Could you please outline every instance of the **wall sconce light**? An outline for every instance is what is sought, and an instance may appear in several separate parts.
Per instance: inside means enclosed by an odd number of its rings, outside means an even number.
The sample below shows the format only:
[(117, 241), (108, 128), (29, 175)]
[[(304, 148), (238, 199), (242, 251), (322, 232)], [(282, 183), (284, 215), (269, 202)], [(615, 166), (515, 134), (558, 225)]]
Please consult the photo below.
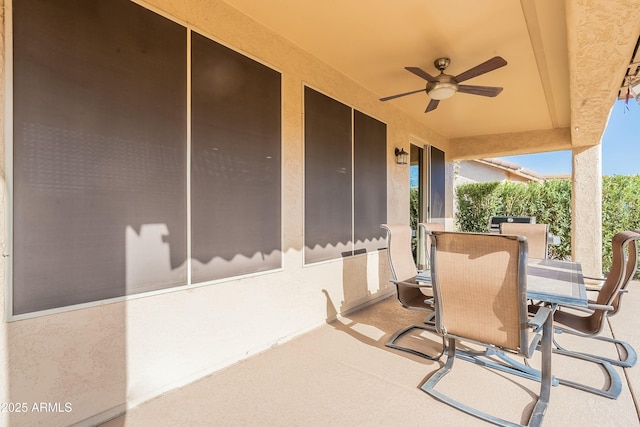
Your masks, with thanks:
[(399, 164), (407, 164), (408, 162), (408, 154), (402, 147), (401, 149), (395, 148), (396, 163)]

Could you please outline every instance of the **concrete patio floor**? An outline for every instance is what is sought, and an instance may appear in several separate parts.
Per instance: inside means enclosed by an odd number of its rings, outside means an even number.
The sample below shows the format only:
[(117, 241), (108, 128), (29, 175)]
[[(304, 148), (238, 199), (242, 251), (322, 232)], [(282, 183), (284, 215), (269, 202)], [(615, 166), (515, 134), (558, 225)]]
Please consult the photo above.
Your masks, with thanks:
[[(129, 410), (127, 414), (106, 423), (102, 427), (167, 426), (422, 426), (430, 425), (469, 426), (487, 424), (441, 403), (418, 388), (441, 364), (388, 348), (383, 345), (393, 332), (411, 323), (420, 323), (425, 314), (403, 309), (392, 296), (313, 331), (179, 389), (174, 390)], [(491, 370), (457, 359), (452, 372), (440, 382), (438, 389), (482, 410), (517, 423), (527, 422), (540, 386), (535, 382)], [(561, 385), (552, 388), (551, 401), (543, 423), (548, 426), (640, 426), (635, 396), (640, 390), (640, 366), (628, 369), (616, 368), (622, 378), (623, 390), (618, 399), (613, 400)], [(640, 330), (636, 314), (640, 307), (640, 281), (631, 283), (619, 314), (610, 320), (611, 329), (604, 332), (624, 339), (640, 350)], [(558, 355), (553, 356), (554, 375), (599, 387), (604, 385), (603, 373), (595, 365)], [(611, 355), (615, 350), (609, 345), (562, 334), (558, 339), (568, 347)], [(435, 335), (425, 333), (407, 336), (401, 343), (433, 353), (440, 342)], [(532, 365), (537, 366), (539, 360), (534, 356)]]

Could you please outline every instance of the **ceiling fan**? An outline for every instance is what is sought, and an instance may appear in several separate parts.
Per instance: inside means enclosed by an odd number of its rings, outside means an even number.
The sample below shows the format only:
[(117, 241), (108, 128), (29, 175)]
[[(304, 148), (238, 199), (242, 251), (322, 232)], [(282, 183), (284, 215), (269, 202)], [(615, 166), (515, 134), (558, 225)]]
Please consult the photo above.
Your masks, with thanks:
[(416, 67), (405, 67), (405, 69), (427, 81), (426, 88), (381, 98), (380, 101), (386, 101), (424, 91), (428, 94), (431, 99), (424, 113), (436, 110), (440, 100), (449, 98), (457, 92), (490, 97), (494, 97), (501, 93), (502, 87), (466, 85), (459, 84), (462, 82), (494, 70), (508, 64), (501, 56), (496, 56), (456, 76), (445, 74), (444, 70), (450, 65), (450, 58), (439, 58), (434, 61), (434, 65), (440, 72), (439, 76), (434, 77), (420, 68)]

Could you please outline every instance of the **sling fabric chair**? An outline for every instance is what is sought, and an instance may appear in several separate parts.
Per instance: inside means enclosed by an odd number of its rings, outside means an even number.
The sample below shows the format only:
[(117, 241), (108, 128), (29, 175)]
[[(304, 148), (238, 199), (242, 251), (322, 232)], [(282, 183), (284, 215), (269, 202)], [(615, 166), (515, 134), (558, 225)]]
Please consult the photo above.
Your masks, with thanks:
[[(432, 231), (445, 231), (445, 227), (442, 223), (432, 222), (425, 222), (421, 223), (418, 223), (418, 229), (421, 234), (423, 238), (423, 244), (421, 248), (418, 248), (418, 250), (423, 250), (425, 254), (425, 260), (427, 264), (427, 269), (431, 268), (430, 267), (430, 256), (431, 240), (429, 232)], [(430, 280), (430, 272), (425, 270), (424, 274), (429, 276), (429, 282)]]
[[(637, 240), (633, 240), (627, 247), (627, 263), (626, 261), (624, 280), (620, 291), (612, 303), (614, 309), (607, 314), (607, 317), (611, 317), (616, 314), (617, 314), (620, 308), (622, 296), (628, 291), (627, 288), (629, 284), (633, 279), (637, 270), (638, 256), (638, 247)], [(600, 292), (603, 284), (606, 280), (606, 277), (597, 278), (585, 276), (585, 279), (595, 280), (601, 282), (599, 286), (595, 287), (587, 287), (587, 291), (591, 291)], [(635, 233), (640, 234), (640, 229), (632, 231)], [(590, 300), (589, 302), (595, 303), (595, 300)]]
[(514, 223), (505, 222), (500, 225), (500, 234), (511, 235), (519, 235), (527, 238), (528, 248), (528, 256), (532, 258), (546, 259), (548, 256), (548, 224)]
[(553, 315), (557, 333), (568, 333), (615, 344), (618, 349), (622, 349), (626, 354), (625, 358), (614, 359), (595, 355), (570, 351), (555, 343), (554, 352), (584, 359), (593, 358), (619, 366), (628, 367), (635, 365), (637, 358), (637, 353), (630, 344), (622, 340), (605, 337), (599, 335), (605, 326), (607, 317), (617, 313), (620, 306), (620, 298), (626, 290), (627, 285), (631, 281), (636, 270), (637, 258), (637, 242), (640, 238), (640, 234), (633, 231), (624, 231), (616, 234), (612, 239), (612, 265), (609, 273), (601, 287), (597, 289), (598, 293), (597, 300), (589, 302), (588, 307), (590, 312), (586, 314), (573, 311), (559, 310)]
[[(434, 309), (431, 293), (431, 284), (426, 282), (420, 282), (416, 280), (417, 270), (411, 247), (412, 231), (410, 225), (396, 225), (382, 224), (381, 227), (387, 231), (388, 258), (393, 278), (391, 282), (395, 284), (397, 292), (397, 300), (406, 309), (427, 311), (432, 314)], [(395, 343), (403, 336), (415, 330), (421, 330), (435, 332), (435, 327), (427, 325), (412, 325), (398, 331), (392, 335), (385, 345), (390, 348), (403, 351), (431, 360), (439, 360), (444, 350), (444, 338), (443, 342), (443, 351), (436, 355), (430, 355), (408, 347), (401, 346)], [(430, 315), (425, 323), (432, 317)]]
[[(528, 318), (526, 293), (527, 243), (523, 237), (517, 236), (490, 234), (439, 232), (432, 232), (431, 266), (432, 282), (436, 308), (436, 330), (448, 339), (446, 363), (421, 386), (422, 390), (439, 400), (471, 415), (498, 425), (509, 426), (518, 425), (470, 407), (435, 390), (437, 383), (452, 370), (460, 340), (478, 343), (489, 349), (497, 349), (530, 358), (539, 344), (542, 350), (542, 367), (539, 375), (540, 391), (528, 425), (539, 426), (548, 405), (552, 380), (551, 370), (552, 326), (551, 309), (541, 306), (534, 318)], [(516, 368), (511, 373), (520, 375)]]

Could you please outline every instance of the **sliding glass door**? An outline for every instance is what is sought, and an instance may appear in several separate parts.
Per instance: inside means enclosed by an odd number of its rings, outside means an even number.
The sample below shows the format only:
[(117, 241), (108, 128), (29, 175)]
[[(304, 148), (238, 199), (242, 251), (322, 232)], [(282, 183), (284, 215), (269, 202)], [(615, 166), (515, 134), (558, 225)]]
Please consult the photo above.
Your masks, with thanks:
[(439, 222), (444, 223), (445, 217), (445, 165), (444, 152), (432, 146), (422, 146), (411, 144), (410, 149), (410, 224), (414, 233), (413, 248), (414, 256), (419, 269), (427, 268), (428, 262), (423, 243), (425, 239), (418, 228), (418, 222)]

